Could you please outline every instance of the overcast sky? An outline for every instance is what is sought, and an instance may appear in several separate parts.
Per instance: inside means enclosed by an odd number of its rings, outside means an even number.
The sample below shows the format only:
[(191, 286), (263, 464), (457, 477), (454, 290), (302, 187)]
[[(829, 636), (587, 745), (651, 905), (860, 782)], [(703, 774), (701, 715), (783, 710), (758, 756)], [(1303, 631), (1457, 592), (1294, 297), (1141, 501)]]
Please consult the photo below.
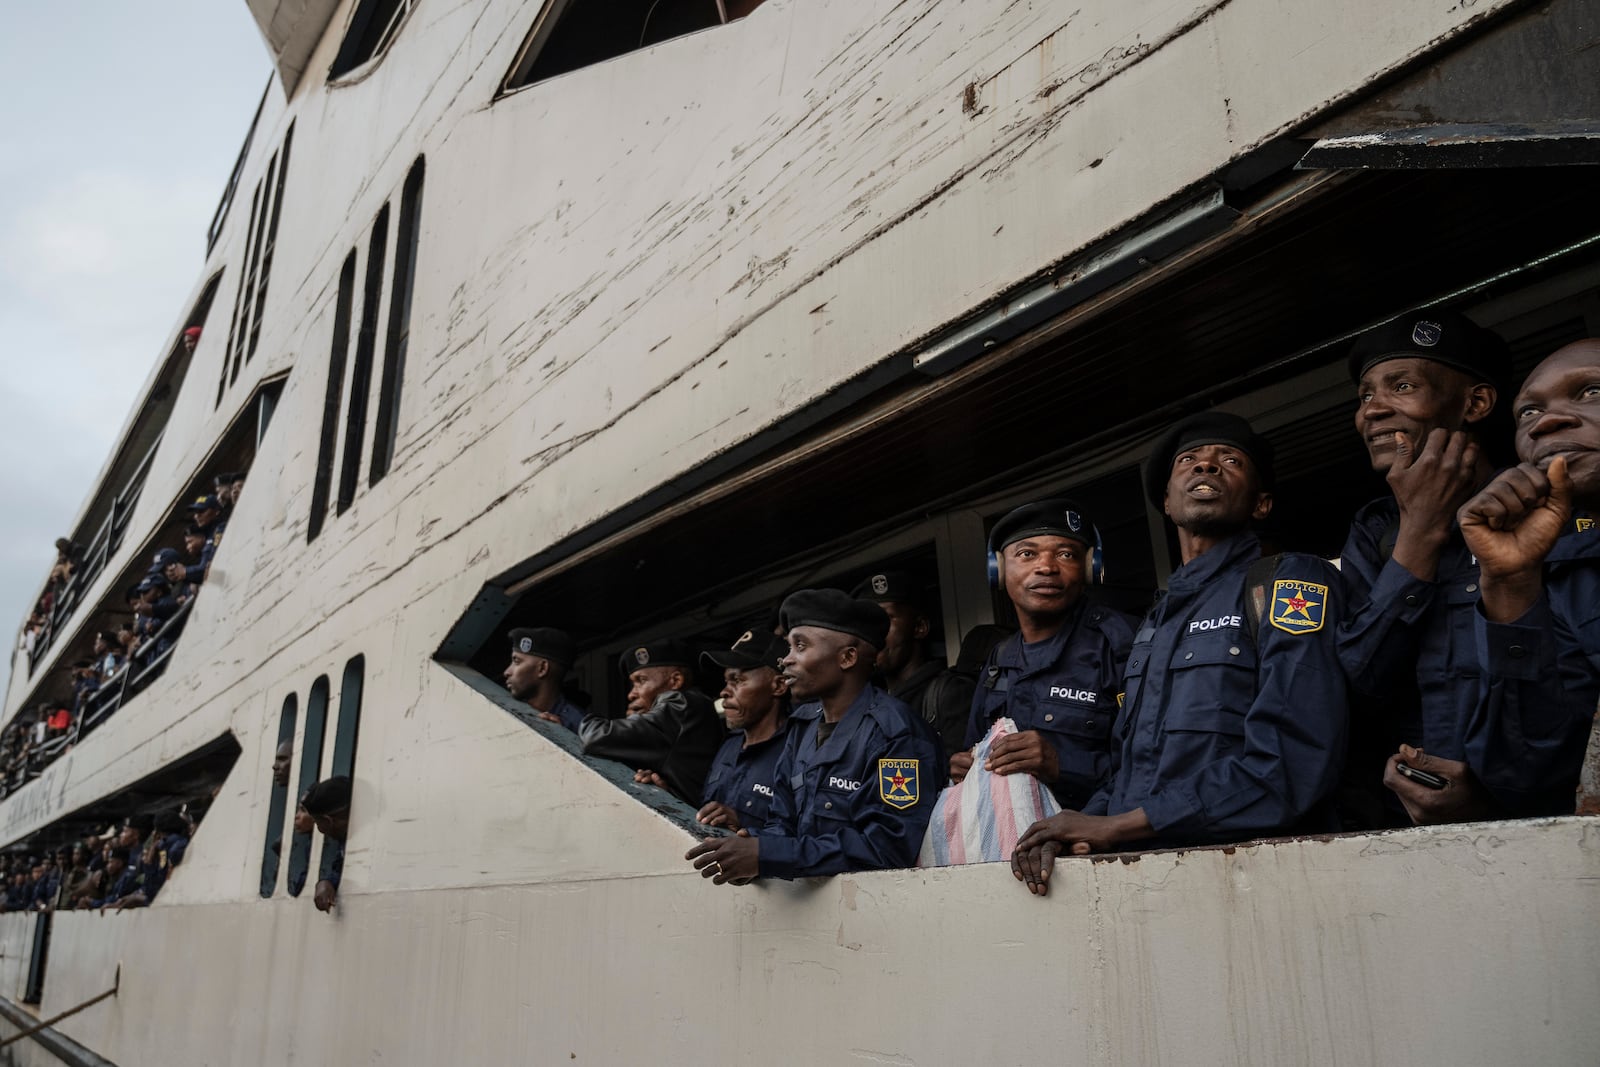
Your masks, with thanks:
[[(12, 642), (54, 559), (53, 541), (68, 531), (147, 374), (162, 351), (203, 266), (206, 230), (272, 68), (244, 0), (56, 0), (41, 2), (0, 3), (0, 368), (0, 641)], [(10, 654), (0, 657), (0, 684), (9, 670)]]

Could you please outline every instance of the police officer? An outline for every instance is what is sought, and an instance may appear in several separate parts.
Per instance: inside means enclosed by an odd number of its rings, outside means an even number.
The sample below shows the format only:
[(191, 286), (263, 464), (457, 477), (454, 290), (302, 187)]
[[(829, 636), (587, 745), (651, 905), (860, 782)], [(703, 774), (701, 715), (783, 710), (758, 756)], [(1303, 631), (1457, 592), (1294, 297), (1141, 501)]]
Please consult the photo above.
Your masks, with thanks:
[(1465, 773), (1464, 728), (1478, 696), (1479, 672), (1473, 629), (1479, 570), (1454, 521), (1457, 510), (1492, 477), (1508, 431), (1498, 393), (1511, 374), (1508, 349), (1498, 336), (1453, 311), (1430, 311), (1404, 315), (1364, 334), (1351, 349), (1347, 368), (1357, 388), (1356, 428), (1368, 450), (1373, 469), (1386, 477), (1391, 494), (1365, 505), (1356, 515), (1340, 563), (1349, 615), (1338, 628), (1341, 661), (1356, 699), (1350, 792), (1341, 799), (1360, 825), (1405, 823), (1393, 800), (1376, 791), (1385, 759), (1404, 743), (1451, 762), (1459, 786), (1447, 795), (1430, 795), (1429, 821), (1454, 821), (1485, 813), (1482, 798)]
[(532, 715), (543, 721), (557, 723), (574, 732), (579, 730), (584, 713), (563, 697), (562, 684), (574, 658), (572, 642), (568, 634), (557, 628), (514, 628), (506, 634), (511, 645), (510, 659), (502, 677), (512, 697), (527, 704)]
[(932, 627), (921, 584), (911, 573), (894, 570), (877, 572), (862, 580), (851, 593), (854, 598), (877, 602), (891, 618), (885, 645), (878, 653), (876, 670), (888, 692), (918, 713), (933, 727), (947, 751), (958, 749), (965, 734), (973, 690), (973, 680), (948, 668), (943, 660), (929, 656), (927, 643)]
[[(1580, 769), (1600, 769), (1600, 735), (1592, 734), (1600, 690), (1600, 428), (1600, 339), (1585, 339), (1557, 350), (1531, 372), (1515, 399), (1517, 466), (1504, 472), (1460, 511), (1461, 530), (1481, 569), (1481, 611), (1475, 622), (1484, 659), (1485, 684), (1467, 732), (1467, 764), (1506, 809), (1528, 815), (1573, 813), (1573, 786), (1579, 786), (1578, 811), (1600, 815), (1600, 781), (1580, 781)], [(1416, 785), (1398, 774), (1392, 760), (1393, 786), (1410, 807), (1430, 799)], [(1453, 787), (1452, 770), (1428, 754), (1401, 753), (1410, 765), (1442, 774)]]
[(780, 624), (788, 634), (789, 651), (781, 662), (794, 699), (806, 702), (794, 710), (778, 767), (775, 794), (769, 819), (757, 832), (742, 828), (735, 837), (708, 838), (685, 855), (714, 884), (743, 883), (755, 877), (797, 878), (857, 870), (913, 866), (930, 817), (944, 761), (937, 738), (918, 714), (871, 683), (874, 658), (887, 639), (889, 618), (880, 606), (837, 590), (802, 590), (787, 597), (780, 608)]
[(1296, 553), (1262, 559), (1261, 545), (1249, 528), (1272, 510), (1271, 448), (1241, 417), (1209, 412), (1181, 421), (1157, 441), (1145, 469), (1146, 492), (1176, 526), (1183, 561), (1137, 632), (1125, 674), (1125, 702), (1116, 726), (1112, 777), (1082, 811), (1067, 811), (1030, 826), (1013, 853), (1013, 872), (1035, 893), (1043, 894), (1056, 853), (1103, 851), (1142, 842), (1151, 847), (1223, 842), (1306, 829), (1337, 783), (1346, 738), (1346, 689), (1334, 629), (1340, 606), (1336, 571), (1325, 560)]
[(984, 769), (1000, 774), (1027, 773), (1049, 786), (1063, 806), (1080, 810), (1105, 781), (1111, 762), (1111, 728), (1116, 716), (1121, 679), (1134, 633), (1131, 620), (1118, 612), (1085, 603), (1087, 584), (1100, 578), (1100, 547), (1097, 529), (1079, 506), (1067, 499), (1048, 499), (1019, 507), (1003, 517), (990, 532), (989, 549), (998, 571), (997, 579), (1015, 608), (1021, 630), (995, 647), (981, 672), (961, 750), (950, 757), (951, 777), (960, 782), (972, 766), (972, 749), (1001, 716), (1014, 719), (1018, 732), (996, 740)]
[(610, 719), (591, 712), (582, 718), (578, 732), (585, 754), (613, 759), (638, 769), (655, 771), (671, 791), (690, 804), (699, 804), (710, 765), (726, 735), (711, 701), (692, 687), (692, 653), (679, 641), (662, 640), (631, 647), (622, 653), (619, 665), (630, 686), (625, 718)]
[(745, 631), (729, 651), (702, 652), (702, 660), (723, 671), (724, 684), (720, 697), (727, 728), (735, 732), (721, 746), (708, 773), (697, 819), (705, 825), (734, 830), (744, 827), (760, 827), (765, 823), (775, 791), (776, 769), (786, 736), (789, 707), (788, 684), (781, 672), (781, 662), (788, 650), (787, 642), (770, 634)]

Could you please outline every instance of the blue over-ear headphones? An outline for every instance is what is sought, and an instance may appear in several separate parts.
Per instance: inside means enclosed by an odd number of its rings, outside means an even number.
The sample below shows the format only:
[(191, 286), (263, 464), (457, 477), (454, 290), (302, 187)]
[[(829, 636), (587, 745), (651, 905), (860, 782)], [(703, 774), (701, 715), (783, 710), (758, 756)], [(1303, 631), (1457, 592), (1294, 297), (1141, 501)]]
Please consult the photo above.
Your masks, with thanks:
[(1099, 528), (1087, 519), (1075, 502), (1065, 498), (1057, 498), (1020, 506), (1001, 518), (992, 529), (988, 541), (987, 569), (990, 588), (1001, 588), (1003, 569), (1003, 540), (1014, 540), (1013, 533), (1018, 530), (1037, 526), (1040, 533), (1061, 528), (1075, 535), (1087, 524), (1093, 539), (1089, 557), (1088, 577), (1091, 584), (1100, 585), (1105, 581), (1103, 546)]

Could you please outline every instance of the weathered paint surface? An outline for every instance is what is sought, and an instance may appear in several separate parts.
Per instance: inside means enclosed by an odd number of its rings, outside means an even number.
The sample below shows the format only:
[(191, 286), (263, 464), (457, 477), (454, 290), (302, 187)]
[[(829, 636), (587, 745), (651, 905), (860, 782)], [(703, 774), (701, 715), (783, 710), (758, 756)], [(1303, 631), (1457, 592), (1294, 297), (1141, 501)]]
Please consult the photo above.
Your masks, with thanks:
[[(161, 681), (0, 810), (0, 838), (15, 840), (231, 730), (244, 752), (158, 906), (138, 915), (60, 917), (45, 1010), (91, 996), (122, 961), (124, 993), (64, 1029), (123, 1063), (503, 1062), (738, 1059), (772, 1033), (798, 1061), (933, 1062), (1060, 1058), (1106, 1062), (1378, 1062), (1414, 1057), (1567, 1062), (1595, 1041), (1595, 830), (1574, 820), (1068, 866), (1050, 902), (1029, 901), (1001, 869), (884, 874), (717, 894), (684, 871), (688, 836), (431, 662), (442, 637), (484, 581), (819, 398), (1508, 4), (1504, 2), (1100, 3), (772, 0), (746, 20), (556, 79), (490, 103), (534, 13), (525, 3), (424, 1), (383, 60), (331, 89), (307, 76), (291, 100), (269, 99), (240, 187), (251, 189), (293, 120), (294, 151), (259, 353), (217, 409), (212, 405), (249, 206), (236, 203), (208, 269), (229, 271), (135, 517), (128, 553), (171, 507), (261, 377), (290, 369), (291, 379), (183, 641)], [(410, 347), (394, 467), (307, 547), (305, 535), (339, 266), (421, 152), (429, 160)], [(330, 919), (300, 899), (256, 897), (279, 706), (323, 673), (334, 683), (357, 652), (368, 666), (344, 904)], [(1047, 1022), (1031, 1030), (982, 1010), (969, 991), (1004, 987)], [(339, 43), (332, 30), (305, 63), (324, 71)], [(1518, 989), (1519, 1025), (1507, 1025), (1505, 989)], [(14, 682), (7, 714), (28, 699)]]
[[(91, 1008), (63, 1028), (89, 1047), (115, 1049), (122, 1065), (146, 1064), (703, 1062), (1229, 1064), (1590, 1063), (1600, 1035), (1600, 931), (1592, 921), (1600, 863), (1600, 825), (1572, 819), (1141, 857), (1137, 862), (1062, 862), (1048, 899), (1030, 899), (1002, 865), (847, 876), (823, 881), (714, 891), (666, 857), (659, 875), (350, 896), (332, 919), (302, 923), (303, 901), (155, 908), (143, 914), (59, 916), (45, 1012), (99, 993), (122, 959), (125, 979), (116, 1000)], [(232, 946), (229, 967), (196, 967), (196, 954), (219, 942)], [(151, 1023), (176, 998), (188, 1007), (181, 1030), (162, 1030)]]

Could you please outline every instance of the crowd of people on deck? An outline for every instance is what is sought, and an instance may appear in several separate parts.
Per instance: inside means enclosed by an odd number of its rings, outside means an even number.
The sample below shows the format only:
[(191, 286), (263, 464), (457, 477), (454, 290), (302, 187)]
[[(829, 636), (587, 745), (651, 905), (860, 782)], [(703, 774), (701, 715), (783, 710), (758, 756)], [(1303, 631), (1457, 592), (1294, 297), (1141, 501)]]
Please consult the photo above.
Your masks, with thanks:
[(137, 815), (57, 849), (33, 855), (11, 854), (0, 859), (0, 870), (5, 886), (0, 912), (80, 910), (116, 911), (147, 906), (155, 900), (174, 868), (180, 864), (200, 818), (186, 807), (153, 815)]
[[(1028, 776), (1048, 791), (1058, 811), (1025, 827), (1006, 850), (1017, 880), (1043, 895), (1057, 855), (1230, 843), (1295, 834), (1566, 814), (1600, 802), (1600, 781), (1578, 781), (1586, 761), (1600, 771), (1591, 735), (1600, 689), (1600, 505), (1600, 339), (1575, 342), (1547, 356), (1516, 389), (1504, 340), (1461, 315), (1441, 310), (1402, 316), (1358, 338), (1347, 364), (1358, 402), (1354, 427), (1390, 492), (1356, 513), (1340, 560), (1270, 550), (1255, 532), (1273, 509), (1274, 451), (1243, 417), (1212, 411), (1181, 420), (1158, 438), (1143, 471), (1144, 492), (1174, 528), (1182, 560), (1142, 620), (1097, 604), (1089, 592), (1118, 554), (1083, 507), (1062, 497), (1031, 502), (1002, 517), (989, 538), (991, 579), (1015, 607), (1017, 631), (985, 627), (968, 635), (952, 667), (928, 655), (928, 599), (909, 574), (868, 574), (854, 590), (802, 589), (781, 601), (773, 627), (748, 629), (725, 651), (698, 656), (677, 640), (648, 641), (623, 652), (620, 667), (629, 684), (625, 715), (611, 719), (574, 703), (564, 687), (576, 650), (559, 627), (514, 628), (504, 682), (526, 718), (572, 730), (582, 752), (634, 767), (635, 781), (689, 801), (709, 833), (685, 858), (717, 885), (915, 864), (941, 793), (977, 776)], [(719, 708), (693, 685), (700, 665), (723, 676)]]
[[(156, 549), (144, 575), (124, 592), (126, 613), (95, 632), (90, 656), (72, 662), (70, 698), (45, 701), (15, 716), (0, 733), (0, 797), (21, 786), (70, 748), (84, 729), (91, 728), (115, 710), (114, 698), (126, 680), (169, 651), (175, 638), (163, 628), (191, 601), (206, 578), (233, 508), (244, 488), (246, 472), (216, 474), (211, 492), (200, 495), (187, 505), (188, 522), (179, 544)], [(57, 558), (38, 606), (24, 631), (24, 647), (30, 651), (41, 629), (34, 624), (49, 619), (58, 593), (82, 565), (80, 548), (63, 538), (57, 542)]]

